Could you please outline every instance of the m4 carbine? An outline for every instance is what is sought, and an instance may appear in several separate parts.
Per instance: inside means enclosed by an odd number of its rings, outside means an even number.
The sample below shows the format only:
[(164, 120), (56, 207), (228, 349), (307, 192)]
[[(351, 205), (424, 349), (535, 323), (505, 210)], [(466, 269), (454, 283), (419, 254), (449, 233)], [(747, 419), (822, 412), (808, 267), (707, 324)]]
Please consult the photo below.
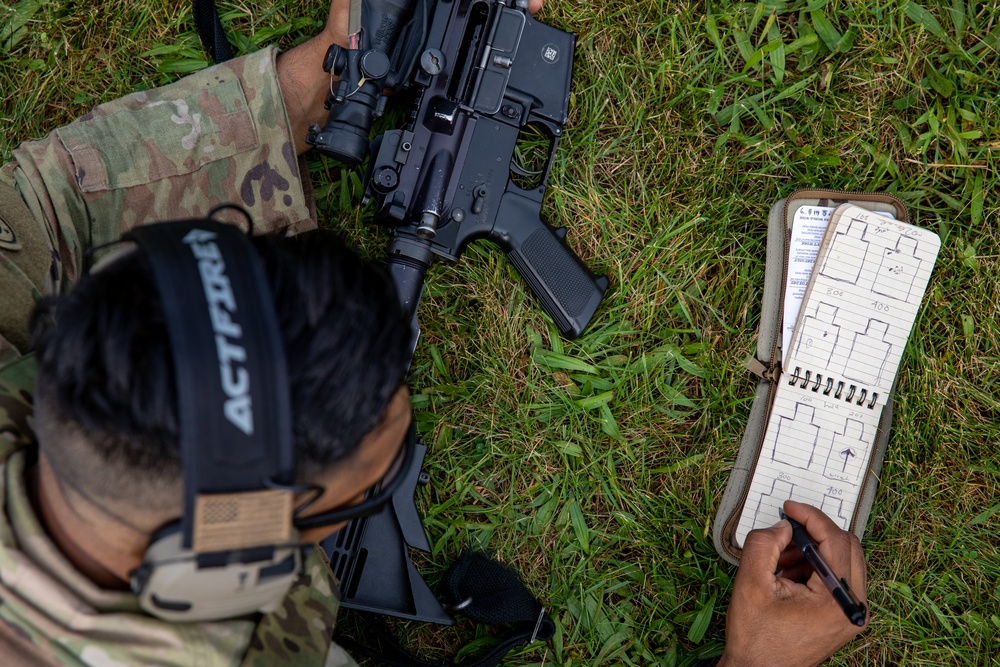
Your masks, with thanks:
[[(405, 129), (387, 131), (370, 143), (370, 160), (365, 177), (365, 199), (379, 202), (374, 222), (392, 228), (387, 261), (407, 310), (415, 314), (426, 270), (435, 260), (456, 261), (471, 240), (488, 239), (503, 249), (564, 336), (574, 338), (583, 332), (599, 305), (609, 281), (590, 272), (565, 241), (565, 230), (553, 228), (540, 218), (541, 205), (556, 148), (567, 119), (575, 36), (532, 19), (523, 0), (364, 0), (350, 50), (333, 45), (323, 66), (340, 78), (328, 101), (330, 112), (326, 127), (313, 126), (307, 140), (323, 153), (348, 164), (359, 163), (369, 151), (367, 139), (372, 122), (386, 108), (386, 91), (414, 90), (417, 99)], [(548, 156), (540, 170), (529, 172), (513, 158), (519, 139), (528, 127), (548, 138)]]

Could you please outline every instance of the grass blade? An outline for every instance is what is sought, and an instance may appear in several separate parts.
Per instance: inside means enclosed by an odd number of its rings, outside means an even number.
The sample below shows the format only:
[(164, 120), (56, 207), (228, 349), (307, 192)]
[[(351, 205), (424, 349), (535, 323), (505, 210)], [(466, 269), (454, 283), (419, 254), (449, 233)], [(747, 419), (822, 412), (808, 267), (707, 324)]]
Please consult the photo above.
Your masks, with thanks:
[(910, 19), (922, 26), (934, 35), (945, 40), (947, 36), (941, 24), (933, 14), (921, 5), (910, 0), (906, 0), (903, 6), (904, 12)]
[(698, 612), (688, 631), (687, 636), (688, 640), (693, 643), (697, 643), (701, 642), (709, 626), (716, 601), (716, 596), (712, 596), (708, 601)]
[(838, 47), (844, 37), (840, 32), (827, 17), (823, 11), (818, 10), (810, 13), (812, 24), (820, 38), (830, 51), (837, 51)]

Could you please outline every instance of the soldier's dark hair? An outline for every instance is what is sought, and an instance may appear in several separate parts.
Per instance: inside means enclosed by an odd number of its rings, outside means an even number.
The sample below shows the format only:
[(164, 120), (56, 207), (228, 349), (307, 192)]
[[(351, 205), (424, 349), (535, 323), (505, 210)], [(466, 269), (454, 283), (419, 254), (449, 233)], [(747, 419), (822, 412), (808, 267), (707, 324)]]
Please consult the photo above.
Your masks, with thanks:
[[(163, 311), (148, 259), (140, 252), (131, 252), (83, 278), (68, 294), (41, 302), (30, 324), (38, 363), (36, 414), (40, 446), (61, 481), (78, 490), (117, 500), (142, 498), (148, 509), (177, 502), (181, 473), (176, 391), (172, 357)], [(402, 383), (407, 366), (410, 331), (390, 279), (382, 268), (360, 257), (332, 232), (322, 230), (294, 237), (265, 236), (254, 239), (272, 290), (288, 361), (297, 479), (304, 482), (352, 453), (364, 436), (376, 427), (389, 402)]]

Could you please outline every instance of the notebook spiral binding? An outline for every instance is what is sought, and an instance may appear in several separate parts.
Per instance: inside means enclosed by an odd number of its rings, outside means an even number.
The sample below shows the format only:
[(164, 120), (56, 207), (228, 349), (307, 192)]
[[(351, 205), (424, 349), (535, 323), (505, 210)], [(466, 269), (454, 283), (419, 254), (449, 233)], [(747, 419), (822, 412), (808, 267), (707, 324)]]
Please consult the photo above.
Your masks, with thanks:
[[(879, 396), (878, 392), (870, 392), (865, 388), (860, 388), (854, 384), (847, 384), (843, 381), (836, 380), (832, 377), (818, 373), (814, 374), (808, 370), (803, 372), (801, 368), (797, 366), (791, 375), (788, 384), (792, 385), (799, 383), (800, 388), (806, 388), (812, 383), (811, 391), (819, 393), (821, 385), (823, 395), (828, 396), (832, 394), (833, 398), (855, 403), (856, 405), (874, 409)], [(845, 388), (847, 392), (844, 396)]]

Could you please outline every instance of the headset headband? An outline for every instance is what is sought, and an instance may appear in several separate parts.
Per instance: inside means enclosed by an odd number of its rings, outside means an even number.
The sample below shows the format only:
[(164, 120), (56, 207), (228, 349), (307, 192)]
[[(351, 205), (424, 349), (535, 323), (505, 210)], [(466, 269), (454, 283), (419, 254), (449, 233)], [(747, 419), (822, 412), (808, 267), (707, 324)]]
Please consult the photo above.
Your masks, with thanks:
[(292, 493), (287, 485), (292, 481), (293, 459), (290, 400), (285, 352), (274, 309), (274, 300), (258, 254), (242, 230), (207, 218), (136, 227), (123, 238), (135, 242), (149, 258), (163, 306), (174, 361), (184, 482), (183, 547), (202, 553), (288, 543), (292, 536)]

